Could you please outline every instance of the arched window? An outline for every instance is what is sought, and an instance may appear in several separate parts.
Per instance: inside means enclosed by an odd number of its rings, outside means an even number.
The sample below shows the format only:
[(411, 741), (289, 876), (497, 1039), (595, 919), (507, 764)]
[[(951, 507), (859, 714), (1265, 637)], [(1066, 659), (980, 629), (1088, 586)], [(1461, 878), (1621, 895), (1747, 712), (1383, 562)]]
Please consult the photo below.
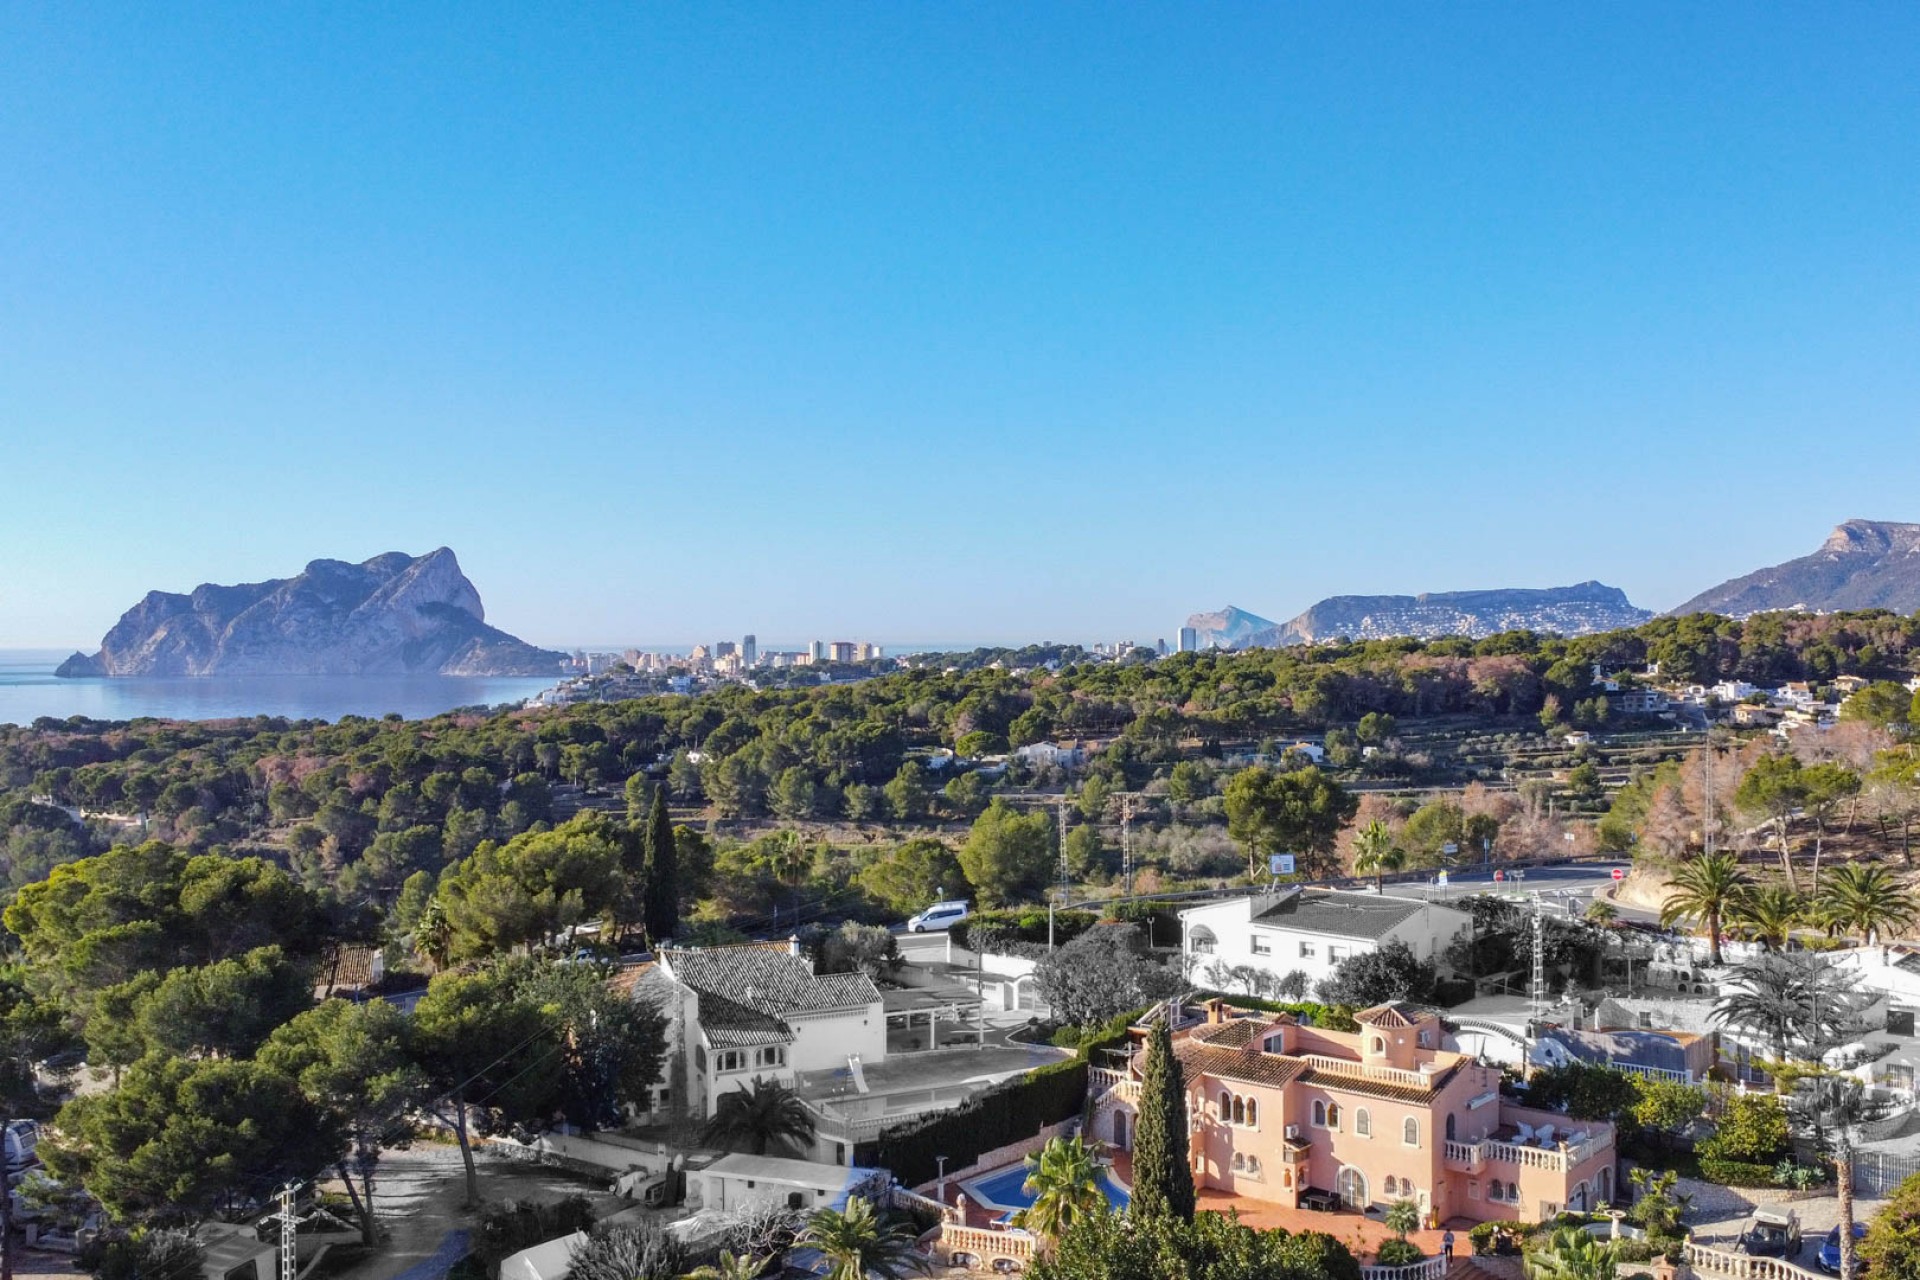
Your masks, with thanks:
[(1246, 1112), (1245, 1123), (1249, 1126), (1257, 1126), (1257, 1099), (1248, 1098), (1246, 1102)]
[(1232, 1102), (1231, 1116), (1234, 1124), (1244, 1124), (1246, 1120), (1245, 1105), (1242, 1099), (1236, 1096)]
[(1489, 1199), (1496, 1202), (1504, 1201), (1505, 1197), (1503, 1184), (1500, 1180), (1494, 1179), (1490, 1182), (1488, 1191)]
[(1375, 1055), (1385, 1054), (1385, 1042), (1383, 1037), (1376, 1035), (1371, 1039), (1370, 1050)]
[(1398, 1193), (1398, 1184), (1396, 1178), (1389, 1174), (1384, 1180), (1383, 1187), (1383, 1194), (1390, 1198), (1395, 1197)]
[(1409, 1116), (1403, 1120), (1403, 1144), (1410, 1146), (1418, 1146), (1420, 1141), (1419, 1124), (1416, 1118)]
[(1329, 1128), (1338, 1129), (1340, 1124), (1340, 1109), (1338, 1103), (1329, 1103), (1327, 1110), (1327, 1124)]
[(1447, 1141), (1453, 1141), (1456, 1137), (1456, 1117), (1450, 1113), (1445, 1119), (1445, 1137)]
[(1231, 1119), (1231, 1095), (1223, 1089), (1219, 1096), (1219, 1117), (1223, 1122)]
[(1371, 1124), (1370, 1113), (1367, 1108), (1356, 1108), (1355, 1119), (1355, 1132), (1358, 1136), (1371, 1137)]
[(1192, 951), (1201, 954), (1214, 954), (1218, 940), (1212, 930), (1204, 926), (1196, 926), (1190, 931), (1189, 936), (1190, 947)]
[(1327, 1103), (1323, 1100), (1315, 1100), (1312, 1105), (1312, 1123), (1316, 1126), (1324, 1127), (1327, 1125), (1328, 1113)]

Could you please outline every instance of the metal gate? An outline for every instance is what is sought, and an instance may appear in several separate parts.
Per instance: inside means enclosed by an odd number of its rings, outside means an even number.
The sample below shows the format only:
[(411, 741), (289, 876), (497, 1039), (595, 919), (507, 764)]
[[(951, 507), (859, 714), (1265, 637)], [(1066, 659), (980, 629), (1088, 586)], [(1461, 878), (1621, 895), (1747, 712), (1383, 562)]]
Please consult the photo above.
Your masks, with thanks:
[(1854, 1162), (1853, 1179), (1855, 1194), (1875, 1198), (1883, 1198), (1908, 1177), (1920, 1172), (1920, 1157), (1890, 1154), (1874, 1151), (1857, 1151)]

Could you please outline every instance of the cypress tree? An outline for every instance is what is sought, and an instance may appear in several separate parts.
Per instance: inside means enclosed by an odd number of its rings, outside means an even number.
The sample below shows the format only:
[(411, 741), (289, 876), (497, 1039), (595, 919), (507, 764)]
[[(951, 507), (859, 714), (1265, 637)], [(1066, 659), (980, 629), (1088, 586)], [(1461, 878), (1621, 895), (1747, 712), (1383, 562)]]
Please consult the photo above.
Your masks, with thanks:
[(1196, 1199), (1191, 1167), (1183, 1067), (1173, 1055), (1169, 1025), (1164, 1017), (1152, 1025), (1146, 1043), (1132, 1163), (1133, 1177), (1130, 1213), (1141, 1219), (1172, 1217), (1189, 1222), (1194, 1218)]
[(646, 865), (644, 923), (650, 943), (657, 947), (674, 936), (679, 926), (679, 881), (674, 830), (668, 811), (663, 787), (655, 790), (647, 827), (645, 843)]

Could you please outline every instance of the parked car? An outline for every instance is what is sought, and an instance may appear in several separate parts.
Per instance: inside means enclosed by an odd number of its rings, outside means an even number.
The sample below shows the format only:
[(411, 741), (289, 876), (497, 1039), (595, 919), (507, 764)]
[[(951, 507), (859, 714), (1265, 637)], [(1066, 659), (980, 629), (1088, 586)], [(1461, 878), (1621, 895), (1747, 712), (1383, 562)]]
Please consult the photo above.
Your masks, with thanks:
[(1796, 1211), (1762, 1207), (1754, 1212), (1739, 1239), (1740, 1249), (1749, 1255), (1788, 1258), (1798, 1254), (1802, 1239), (1801, 1227)]
[(917, 933), (948, 929), (970, 915), (967, 901), (945, 901), (937, 902), (907, 921), (908, 932)]
[[(1836, 1226), (1829, 1232), (1816, 1257), (1817, 1265), (1826, 1272), (1838, 1275), (1841, 1263), (1840, 1240), (1840, 1227)], [(1858, 1253), (1859, 1243), (1867, 1233), (1867, 1223), (1856, 1221), (1853, 1225), (1852, 1235), (1855, 1242), (1857, 1271), (1860, 1265)]]

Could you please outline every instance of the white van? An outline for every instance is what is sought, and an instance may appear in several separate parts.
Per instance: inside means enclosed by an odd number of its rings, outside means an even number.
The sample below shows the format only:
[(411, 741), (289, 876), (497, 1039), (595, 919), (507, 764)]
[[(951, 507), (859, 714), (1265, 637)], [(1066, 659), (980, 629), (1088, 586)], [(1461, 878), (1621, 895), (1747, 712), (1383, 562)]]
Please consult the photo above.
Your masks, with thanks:
[(965, 901), (947, 901), (935, 903), (907, 921), (908, 932), (921, 933), (948, 929), (969, 915), (969, 904)]

